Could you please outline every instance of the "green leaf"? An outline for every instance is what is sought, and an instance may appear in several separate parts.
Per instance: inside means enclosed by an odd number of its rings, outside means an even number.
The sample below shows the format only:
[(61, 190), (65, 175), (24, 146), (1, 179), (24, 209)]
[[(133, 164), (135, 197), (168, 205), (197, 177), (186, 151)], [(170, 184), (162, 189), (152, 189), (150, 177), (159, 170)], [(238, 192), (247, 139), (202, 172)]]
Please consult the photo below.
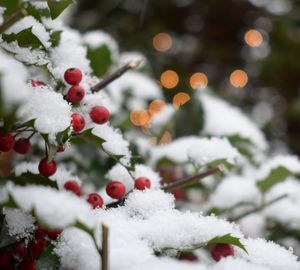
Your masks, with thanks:
[(67, 7), (75, 2), (75, 0), (59, 0), (61, 1), (53, 0), (47, 0), (48, 5), (50, 9), (51, 18), (54, 19), (58, 17)]
[(1, 207), (14, 208), (19, 208), (19, 207), (16, 203), (11, 195), (12, 194), (8, 194), (8, 200), (5, 202), (0, 204)]
[(65, 143), (69, 138), (69, 133), (70, 129), (69, 127), (63, 131), (56, 134), (56, 140), (59, 145), (61, 145), (65, 144)]
[(219, 236), (218, 236), (212, 239), (207, 243), (210, 244), (231, 244), (238, 247), (242, 249), (247, 253), (247, 250), (246, 250), (244, 245), (241, 243), (239, 238), (235, 237), (230, 234), (225, 234), (227, 235)]
[(46, 270), (44, 269), (53, 270), (58, 270), (60, 265), (58, 256), (53, 251), (55, 247), (53, 244), (50, 244), (43, 252), (39, 257), (36, 265), (36, 269), (39, 270)]
[(38, 185), (49, 186), (53, 188), (58, 189), (57, 182), (55, 181), (50, 180), (50, 179), (39, 174), (35, 174), (28, 172), (21, 174), (20, 176), (12, 175), (8, 177), (1, 177), (0, 179), (0, 183), (5, 183), (9, 181), (13, 181), (15, 184), (23, 186), (30, 184), (34, 184)]
[(98, 77), (102, 77), (106, 74), (113, 63), (112, 57), (112, 53), (110, 49), (107, 45), (103, 45), (95, 49), (93, 48), (88, 48), (87, 56), (90, 61), (94, 74)]
[(81, 222), (77, 220), (75, 224), (73, 226), (79, 229), (84, 231), (89, 234), (93, 239), (94, 237), (94, 231), (86, 226), (86, 225)]
[(271, 170), (270, 174), (265, 178), (257, 182), (257, 185), (262, 192), (266, 192), (268, 190), (273, 186), (278, 183), (283, 181), (289, 176), (295, 175), (283, 166), (280, 166), (276, 168), (272, 170)]
[(5, 7), (6, 9), (4, 13), (4, 19), (6, 20), (10, 18), (14, 13), (18, 11), (21, 6), (21, 4), (19, 0), (0, 0), (0, 6)]
[(5, 218), (2, 223), (0, 234), (0, 248), (2, 248), (10, 245), (16, 242), (16, 239), (13, 237), (9, 235), (8, 230), (7, 224), (5, 220)]
[(205, 165), (209, 168), (211, 168), (216, 167), (220, 165), (224, 165), (226, 168), (226, 169), (230, 170), (234, 168), (235, 167), (234, 164), (230, 163), (225, 159), (220, 159), (213, 161)]
[(101, 147), (105, 140), (97, 136), (92, 133), (92, 129), (89, 129), (79, 134), (74, 135), (71, 137), (71, 141), (75, 143), (83, 143), (88, 142), (100, 147)]
[(8, 43), (15, 41), (17, 41), (19, 46), (22, 47), (27, 47), (38, 48), (43, 47), (43, 45), (37, 36), (35, 36), (32, 32), (32, 28), (28, 28), (22, 31), (17, 34), (3, 34), (2, 36), (3, 40), (7, 42)]

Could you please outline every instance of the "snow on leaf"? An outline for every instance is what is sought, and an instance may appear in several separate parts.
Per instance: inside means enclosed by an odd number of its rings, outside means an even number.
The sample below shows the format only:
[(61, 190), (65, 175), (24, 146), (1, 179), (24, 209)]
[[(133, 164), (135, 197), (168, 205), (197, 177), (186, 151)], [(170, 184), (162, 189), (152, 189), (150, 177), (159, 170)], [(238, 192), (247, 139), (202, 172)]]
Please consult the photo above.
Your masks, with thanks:
[(58, 0), (47, 0), (48, 5), (50, 10), (51, 18), (54, 19), (58, 17), (67, 7), (75, 2), (74, 0), (62, 0), (56, 1)]
[(229, 234), (225, 234), (227, 235), (219, 236), (218, 236), (212, 239), (207, 243), (210, 244), (231, 244), (238, 247), (242, 249), (246, 252), (247, 252), (244, 245), (240, 242), (240, 239)]

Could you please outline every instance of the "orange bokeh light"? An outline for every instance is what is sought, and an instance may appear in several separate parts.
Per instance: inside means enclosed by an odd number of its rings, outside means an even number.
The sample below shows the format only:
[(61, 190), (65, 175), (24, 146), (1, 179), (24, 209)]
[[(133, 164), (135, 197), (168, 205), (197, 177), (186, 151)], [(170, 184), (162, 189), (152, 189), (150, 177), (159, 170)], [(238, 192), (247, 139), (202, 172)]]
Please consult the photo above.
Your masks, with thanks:
[(158, 34), (154, 36), (153, 41), (153, 46), (157, 51), (164, 52), (168, 50), (172, 47), (172, 38), (169, 34), (165, 33), (158, 33)]
[(179, 78), (176, 72), (172, 70), (165, 70), (161, 75), (160, 81), (162, 86), (168, 89), (170, 89), (176, 87), (179, 81)]
[(245, 86), (247, 86), (246, 85), (248, 81), (248, 76), (246, 72), (242, 70), (236, 70), (232, 72), (230, 76), (230, 81), (231, 85), (237, 88), (241, 88)]
[(160, 140), (159, 144), (162, 145), (170, 143), (172, 139), (172, 136), (170, 132), (169, 131), (165, 131)]
[(251, 29), (246, 32), (244, 36), (244, 41), (245, 39), (246, 44), (252, 47), (258, 47), (262, 44), (263, 40), (263, 38), (262, 34), (258, 31), (254, 29)]
[(165, 106), (165, 102), (163, 100), (157, 99), (155, 100), (154, 100), (150, 103), (149, 107), (149, 111), (151, 115), (153, 115), (160, 112)]
[(133, 124), (137, 126), (145, 126), (149, 123), (150, 117), (150, 115), (148, 111), (146, 110), (135, 110), (130, 113), (130, 119)]
[(193, 89), (202, 88), (206, 88), (208, 83), (208, 79), (206, 75), (206, 74), (199, 72), (195, 73), (190, 77), (190, 85)]
[(188, 102), (191, 98), (187, 93), (183, 92), (180, 92), (176, 94), (173, 98), (173, 106), (177, 109), (181, 107), (179, 106), (181, 106)]

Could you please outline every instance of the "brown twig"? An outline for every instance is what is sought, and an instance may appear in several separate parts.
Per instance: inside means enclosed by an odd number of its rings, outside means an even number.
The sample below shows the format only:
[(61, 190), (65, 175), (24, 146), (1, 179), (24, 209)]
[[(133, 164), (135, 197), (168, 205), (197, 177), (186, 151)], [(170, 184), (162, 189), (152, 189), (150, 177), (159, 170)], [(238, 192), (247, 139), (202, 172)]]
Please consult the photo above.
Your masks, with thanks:
[(289, 194), (285, 194), (280, 196), (276, 198), (275, 198), (264, 204), (251, 210), (239, 215), (235, 217), (230, 219), (230, 221), (237, 221), (251, 214), (258, 212), (271, 205), (289, 196), (287, 195)]
[(3, 22), (3, 23), (0, 27), (0, 33), (2, 33), (4, 32), (14, 24), (22, 18), (26, 16), (27, 14), (26, 10), (24, 9), (20, 9), (20, 10), (13, 14), (10, 18)]
[(138, 67), (142, 61), (143, 60), (133, 60), (118, 69), (114, 72), (105, 78), (97, 84), (92, 87), (91, 88), (91, 92), (94, 93), (99, 91), (115, 80), (122, 76), (123, 74), (129, 70), (134, 69)]
[(109, 228), (104, 224), (102, 224), (102, 242), (101, 259), (101, 269), (99, 270), (108, 270), (108, 256), (109, 258), (108, 249), (108, 242)]

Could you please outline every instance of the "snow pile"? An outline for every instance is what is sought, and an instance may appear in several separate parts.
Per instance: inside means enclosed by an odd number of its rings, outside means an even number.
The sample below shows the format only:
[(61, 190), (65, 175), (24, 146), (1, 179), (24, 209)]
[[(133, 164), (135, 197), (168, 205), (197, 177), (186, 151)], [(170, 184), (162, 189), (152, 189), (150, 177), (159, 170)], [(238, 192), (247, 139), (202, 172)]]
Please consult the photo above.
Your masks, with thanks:
[(259, 130), (257, 126), (249, 119), (238, 109), (219, 99), (209, 94), (201, 92), (201, 96), (200, 94), (199, 97), (203, 105), (204, 112), (205, 116), (204, 121), (204, 132), (211, 135), (222, 136), (226, 136), (239, 135), (244, 138), (248, 139), (254, 143), (259, 149), (263, 150), (267, 150), (267, 143), (263, 133)]
[(227, 138), (202, 138), (195, 141), (187, 150), (189, 159), (194, 163), (198, 165), (198, 166), (202, 166), (208, 164), (217, 160), (225, 160), (231, 164), (236, 164), (236, 159), (240, 156), (238, 152), (230, 143)]
[(241, 203), (246, 203), (255, 204), (260, 202), (261, 198), (261, 194), (254, 181), (251, 180), (244, 177), (238, 176), (229, 176), (221, 181), (221, 182), (212, 194), (210, 198), (210, 203), (214, 206), (220, 208), (230, 208), (235, 206)]
[(49, 134), (49, 137), (54, 141), (55, 136), (58, 132), (62, 132), (70, 126), (71, 118), (71, 106), (64, 100), (62, 95), (53, 91), (52, 92), (50, 88), (43, 86), (39, 87), (35, 87), (33, 92), (20, 109), (19, 115), (24, 121), (35, 120), (34, 125), (35, 129), (41, 133), (45, 134)]
[(14, 237), (18, 240), (22, 239), (29, 240), (31, 237), (35, 229), (35, 219), (30, 215), (23, 212), (22, 210), (18, 209), (7, 208), (3, 208), (3, 212), (7, 226), (9, 235)]

